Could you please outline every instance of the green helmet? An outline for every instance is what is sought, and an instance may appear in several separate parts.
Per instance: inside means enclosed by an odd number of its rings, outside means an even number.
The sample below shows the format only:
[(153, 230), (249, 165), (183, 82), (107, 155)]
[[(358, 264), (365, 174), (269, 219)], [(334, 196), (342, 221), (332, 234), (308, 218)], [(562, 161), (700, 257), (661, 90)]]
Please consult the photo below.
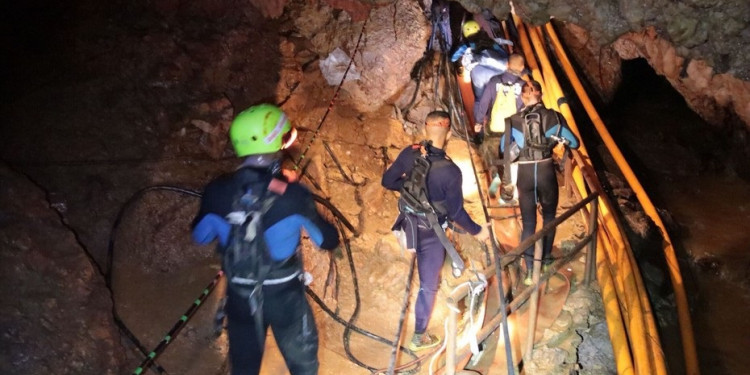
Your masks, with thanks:
[(272, 153), (281, 150), (284, 146), (282, 138), (292, 130), (291, 123), (284, 112), (275, 105), (267, 104), (261, 104), (249, 108), (237, 115), (233, 121), (229, 130), (230, 139), (237, 155), (241, 157), (251, 155)]
[(475, 21), (472, 20), (465, 22), (462, 28), (463, 33), (464, 37), (468, 37), (475, 34), (480, 31), (480, 25)]

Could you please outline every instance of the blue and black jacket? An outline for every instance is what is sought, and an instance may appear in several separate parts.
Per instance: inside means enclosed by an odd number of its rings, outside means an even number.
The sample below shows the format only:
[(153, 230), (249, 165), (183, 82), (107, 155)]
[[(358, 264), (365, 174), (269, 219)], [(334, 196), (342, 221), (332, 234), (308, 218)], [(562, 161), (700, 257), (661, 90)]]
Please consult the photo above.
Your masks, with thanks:
[(497, 42), (498, 40), (504, 44), (512, 44), (511, 42), (503, 39), (493, 39), (485, 33), (481, 31), (467, 38), (464, 44), (459, 45), (451, 56), (451, 61), (454, 62), (459, 61), (469, 47), (474, 54), (482, 53), (481, 51), (489, 49), (497, 52), (498, 56), (507, 59), (508, 55), (507, 51)]
[(233, 210), (235, 201), (246, 192), (247, 186), (261, 182), (267, 189), (271, 181), (278, 196), (268, 210), (262, 217), (262, 227), (265, 228), (264, 239), (272, 262), (282, 263), (295, 256), (300, 240), (301, 229), (304, 228), (313, 242), (322, 249), (334, 250), (339, 244), (338, 234), (334, 225), (325, 220), (319, 215), (310, 191), (297, 182), (289, 183), (281, 176), (273, 176), (268, 170), (249, 167), (243, 167), (234, 172), (220, 176), (208, 184), (204, 191), (199, 211), (193, 223), (193, 239), (200, 244), (207, 244), (218, 238), (219, 251), (225, 250), (231, 241), (232, 227), (226, 218)]
[[(546, 108), (543, 103), (538, 103), (524, 108), (519, 112), (510, 117), (510, 132), (506, 131), (501, 138), (499, 150), (504, 156), (504, 158), (510, 158), (505, 149), (505, 138), (510, 134), (510, 141), (516, 143), (521, 150), (519, 162), (536, 161), (540, 160), (527, 160), (523, 151), (526, 146), (523, 132), (524, 116), (529, 113), (534, 112), (539, 113), (541, 118), (541, 124), (544, 130), (545, 137), (550, 139), (555, 135), (567, 141), (567, 146), (574, 149), (579, 148), (579, 142), (576, 136), (570, 131), (564, 118), (561, 114), (553, 110)], [(549, 157), (551, 157), (551, 149)]]

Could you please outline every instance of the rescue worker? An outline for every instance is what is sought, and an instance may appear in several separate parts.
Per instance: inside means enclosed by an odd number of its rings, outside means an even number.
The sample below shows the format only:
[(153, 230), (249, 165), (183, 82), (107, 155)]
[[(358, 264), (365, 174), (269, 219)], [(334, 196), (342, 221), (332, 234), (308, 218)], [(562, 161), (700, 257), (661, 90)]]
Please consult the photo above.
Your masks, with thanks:
[(469, 72), (475, 97), (479, 99), (482, 95), (485, 86), (491, 77), (502, 73), (507, 70), (508, 58), (508, 53), (500, 44), (513, 44), (509, 41), (501, 38), (491, 38), (480, 26), (476, 21), (471, 20), (464, 23), (462, 27), (462, 32), (465, 38), (465, 42), (458, 47), (451, 57), (451, 61), (455, 62), (461, 59), (461, 64), (464, 69)]
[[(310, 192), (302, 185), (284, 177), (280, 167), (281, 150), (289, 146), (294, 140), (296, 133), (285, 113), (273, 104), (259, 104), (239, 113), (230, 125), (229, 136), (237, 156), (245, 158), (237, 170), (214, 179), (205, 188), (198, 213), (194, 221), (193, 237), (196, 242), (206, 245), (217, 238), (217, 249), (224, 256), (223, 269), (228, 279), (226, 307), (227, 327), (232, 375), (259, 374), (267, 330), (270, 326), (290, 374), (317, 374), (319, 365), (317, 356), (318, 335), (313, 315), (305, 294), (304, 271), (297, 249), (302, 227), (308, 233), (311, 240), (322, 249), (331, 250), (338, 248), (339, 240), (336, 228), (320, 216)], [(250, 252), (246, 247), (252, 221), (248, 217), (251, 212), (242, 211), (241, 206), (252, 197), (260, 197), (260, 202), (264, 207), (258, 223), (262, 233), (256, 237), (259, 252)], [(258, 277), (243, 278), (240, 269), (253, 261), (258, 262)], [(245, 254), (231, 262), (226, 260), (238, 251)], [(236, 230), (238, 222), (243, 230)]]
[[(501, 74), (492, 77), (486, 85), (480, 100), (476, 101), (474, 107), (475, 133), (481, 133), (485, 125), (491, 121), (504, 122), (505, 118), (510, 116), (522, 108), (524, 104), (521, 98), (521, 87), (525, 81), (525, 60), (523, 56), (519, 54), (511, 54), (508, 59), (508, 69)], [(493, 119), (491, 115), (499, 115), (493, 109), (495, 103), (498, 95), (505, 94), (512, 98), (515, 106), (512, 112), (499, 114), (500, 116), (505, 115), (505, 117)]]
[[(416, 145), (411, 145), (402, 150), (392, 165), (385, 172), (380, 183), (389, 190), (399, 191), (411, 173), (415, 159), (424, 151), (432, 164), (426, 179), (426, 186), (431, 204), (438, 206), (445, 207), (446, 215), (439, 218), (440, 223), (454, 222), (481, 241), (485, 241), (489, 236), (489, 229), (474, 222), (463, 207), (462, 182), (461, 172), (457, 165), (449, 159), (443, 149), (450, 135), (450, 115), (443, 111), (433, 111), (426, 116), (424, 131), (427, 141)], [(415, 351), (433, 347), (440, 343), (440, 339), (436, 336), (426, 332), (433, 309), (439, 285), (441, 271), (446, 255), (445, 246), (441, 243), (440, 234), (444, 238), (444, 233), (436, 233), (424, 218), (402, 212), (398, 217), (392, 230), (404, 230), (407, 236), (407, 250), (416, 254), (420, 286), (415, 308), (415, 326), (414, 333), (408, 347)], [(438, 167), (434, 164), (441, 160), (447, 160)]]
[[(568, 127), (563, 116), (559, 113), (545, 107), (541, 100), (542, 96), (541, 83), (531, 80), (523, 84), (521, 94), (524, 107), (510, 118), (511, 129), (506, 131), (500, 142), (500, 151), (504, 153), (504, 160), (513, 162), (516, 158), (512, 151), (518, 145), (518, 175), (517, 188), (522, 221), (522, 230), (521, 241), (531, 236), (536, 231), (537, 217), (537, 204), (541, 205), (543, 226), (554, 220), (558, 203), (559, 190), (552, 157), (552, 149), (559, 144), (572, 148), (577, 148), (579, 144), (578, 140)], [(550, 257), (556, 231), (553, 229), (543, 237), (543, 261), (546, 265), (552, 262)], [(531, 274), (534, 258), (534, 245), (523, 251), (528, 274), (524, 280), (525, 285), (531, 285)], [(510, 173), (504, 173), (502, 180), (501, 198), (508, 201), (513, 198), (513, 186), (510, 180)], [(539, 131), (538, 137), (534, 137), (534, 127)]]
[[(485, 88), (481, 98), (474, 104), (474, 116), (475, 120), (474, 131), (481, 136), (488, 134), (502, 135), (505, 130), (506, 119), (520, 110), (524, 105), (521, 99), (521, 88), (526, 79), (527, 73), (525, 66), (525, 58), (519, 54), (511, 54), (508, 60), (508, 70), (502, 74), (492, 77)], [(489, 138), (489, 142), (483, 142), (481, 146), (482, 153), (488, 161), (495, 158), (499, 144), (496, 138)], [(489, 187), (490, 197), (496, 197), (501, 181), (500, 174), (495, 171), (494, 163), (489, 163), (493, 166), (491, 171), (493, 178)], [(517, 180), (517, 163), (510, 163), (512, 183), (515, 184)], [(515, 190), (513, 200), (509, 201), (499, 200), (500, 205), (511, 205), (517, 202), (517, 190)]]

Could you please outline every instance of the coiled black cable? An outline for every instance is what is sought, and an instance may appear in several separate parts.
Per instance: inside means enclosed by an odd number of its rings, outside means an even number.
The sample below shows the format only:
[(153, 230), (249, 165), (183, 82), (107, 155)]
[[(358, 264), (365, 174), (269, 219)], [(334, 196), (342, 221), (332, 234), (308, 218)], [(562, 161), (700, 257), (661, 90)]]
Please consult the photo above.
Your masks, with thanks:
[[(350, 352), (349, 341), (351, 330), (389, 346), (397, 346), (394, 342), (354, 325), (359, 312), (360, 306), (359, 288), (349, 240), (343, 229), (344, 226), (356, 235), (358, 234), (352, 225), (340, 211), (328, 200), (318, 195), (313, 193), (314, 200), (328, 209), (335, 217), (346, 248), (355, 294), (355, 310), (348, 322), (329, 308), (310, 288), (306, 287), (307, 294), (330, 316), (345, 327), (344, 336), (344, 345), (347, 355), (352, 362), (371, 371), (376, 371), (377, 369), (369, 366), (356, 359)], [(155, 185), (138, 190), (122, 205), (116, 216), (112, 226), (109, 238), (104, 276), (106, 285), (110, 292), (113, 317), (121, 332), (142, 352), (144, 356), (148, 356), (150, 352), (127, 326), (118, 313), (112, 288), (114, 269), (114, 251), (118, 228), (129, 208), (147, 193), (157, 191), (165, 191), (174, 192), (198, 198), (202, 197), (202, 193), (192, 190), (175, 186), (165, 185)], [(408, 364), (417, 366), (412, 371), (418, 370), (421, 360), (414, 352), (400, 345), (399, 349), (416, 359)], [(149, 368), (161, 374), (167, 374), (166, 370), (156, 363), (154, 358), (153, 365)]]

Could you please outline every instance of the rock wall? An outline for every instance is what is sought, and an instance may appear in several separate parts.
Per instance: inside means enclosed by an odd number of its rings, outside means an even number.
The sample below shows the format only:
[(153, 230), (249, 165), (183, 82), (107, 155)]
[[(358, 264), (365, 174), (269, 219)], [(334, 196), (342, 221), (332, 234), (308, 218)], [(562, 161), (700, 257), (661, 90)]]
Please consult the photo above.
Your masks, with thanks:
[(390, 101), (401, 92), (410, 81), (410, 70), (423, 55), (430, 33), (429, 23), (418, 3), (414, 1), (398, 1), (388, 6), (376, 6), (372, 8), (366, 22), (353, 22), (352, 16), (347, 12), (336, 12), (325, 3), (307, 6), (294, 16), (295, 25), (303, 36), (311, 41), (312, 49), (324, 60), (335, 48), (340, 48), (351, 58), (354, 53), (361, 33), (363, 33), (359, 48), (356, 52), (352, 68), (361, 74), (359, 79), (344, 82), (343, 89), (357, 109), (363, 112), (372, 112)]
[(584, 0), (521, 0), (513, 2), (516, 12), (525, 20), (534, 24), (541, 24), (553, 17), (559, 20), (585, 26), (599, 45), (608, 45), (628, 32), (639, 32), (650, 27), (663, 39), (670, 41), (676, 48), (678, 54), (687, 58), (705, 60), (707, 64), (714, 67), (716, 73), (727, 73), (744, 80), (750, 80), (750, 55), (732, 52), (750, 44), (750, 18), (750, 3), (745, 0), (730, 0), (722, 1), (692, 0), (676, 2), (665, 0), (631, 1), (607, 0), (593, 2)]
[[(733, 141), (735, 159), (744, 160), (750, 158), (750, 67), (750, 55), (738, 52), (750, 47), (750, 2), (743, 0), (730, 0), (718, 2), (699, 0), (682, 1), (652, 0), (637, 2), (606, 0), (594, 2), (582, 0), (521, 0), (512, 2), (514, 10), (524, 21), (540, 25), (553, 18), (565, 24), (562, 33), (576, 60), (583, 68), (598, 94), (605, 100), (610, 99), (621, 79), (618, 59), (646, 58), (658, 74), (664, 75), (683, 96), (691, 108)], [(474, 13), (486, 8), (502, 19), (508, 13), (508, 7), (483, 0), (460, 0), (461, 4)]]
[(605, 101), (611, 98), (621, 81), (620, 60), (640, 58), (646, 59), (656, 73), (665, 77), (676, 91), (680, 93), (689, 107), (730, 140), (732, 158), (736, 161), (736, 171), (743, 176), (750, 176), (750, 138), (747, 134), (750, 130), (750, 83), (728, 73), (719, 73), (704, 60), (687, 58), (680, 54), (680, 48), (662, 37), (653, 26), (638, 32), (627, 32), (609, 45), (599, 45), (589, 31), (572, 23), (566, 23), (559, 28), (566, 45), (570, 48), (572, 57), (582, 69), (595, 90)]
[(109, 292), (105, 287), (103, 278), (94, 267), (70, 230), (65, 226), (46, 200), (44, 193), (27, 179), (0, 163), (0, 228), (0, 294), (4, 295), (0, 308), (0, 372), (7, 374), (123, 374), (123, 349), (119, 341), (119, 335), (111, 314), (112, 305)]

